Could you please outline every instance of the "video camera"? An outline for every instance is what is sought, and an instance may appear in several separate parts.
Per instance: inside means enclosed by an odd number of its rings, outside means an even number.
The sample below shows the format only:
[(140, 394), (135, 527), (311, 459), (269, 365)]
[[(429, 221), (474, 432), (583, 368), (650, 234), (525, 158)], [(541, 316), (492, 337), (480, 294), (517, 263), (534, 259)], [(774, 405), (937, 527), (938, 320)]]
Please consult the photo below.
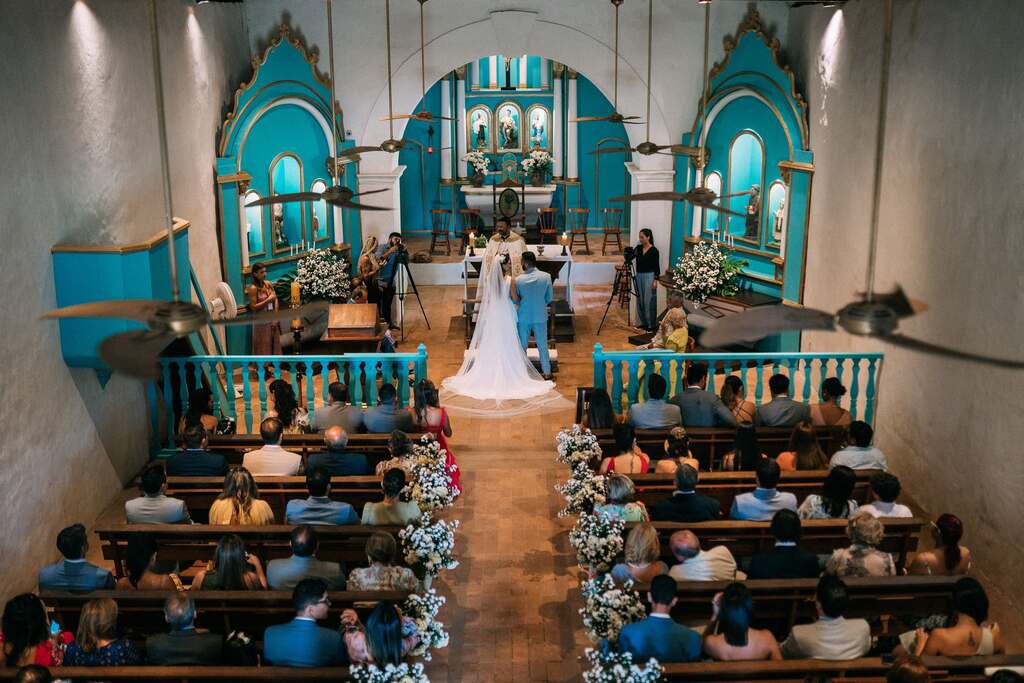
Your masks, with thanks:
[(625, 263), (630, 263), (634, 259), (636, 255), (634, 247), (630, 246), (626, 246), (623, 250), (623, 258)]

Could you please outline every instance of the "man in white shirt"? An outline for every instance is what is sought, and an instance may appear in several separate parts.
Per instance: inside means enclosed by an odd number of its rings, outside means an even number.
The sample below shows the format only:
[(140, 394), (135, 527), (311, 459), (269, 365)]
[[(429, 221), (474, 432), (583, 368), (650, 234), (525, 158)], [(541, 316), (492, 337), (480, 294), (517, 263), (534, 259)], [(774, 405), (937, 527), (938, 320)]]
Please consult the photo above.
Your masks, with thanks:
[(847, 619), (843, 616), (849, 602), (846, 586), (842, 580), (832, 575), (824, 575), (817, 586), (816, 605), (819, 618), (815, 623), (794, 626), (790, 635), (780, 646), (781, 652), (786, 659), (808, 658), (826, 660), (851, 660), (866, 656), (871, 647), (870, 625), (863, 619)]
[(254, 476), (266, 475), (273, 476), (294, 476), (300, 472), (302, 459), (300, 455), (286, 450), (281, 447), (283, 428), (281, 421), (275, 417), (270, 417), (261, 421), (260, 432), (264, 444), (262, 448), (246, 453), (243, 458), (243, 466)]
[(878, 472), (871, 477), (870, 485), (874, 500), (870, 503), (860, 507), (858, 511), (866, 511), (876, 517), (887, 518), (899, 517), (908, 518), (914, 517), (909, 507), (895, 502), (901, 491), (901, 485), (899, 479), (894, 475), (887, 472)]
[(677, 581), (723, 581), (742, 580), (746, 578), (744, 574), (738, 571), (735, 559), (727, 547), (717, 546), (705, 551), (701, 549), (698, 537), (692, 531), (685, 530), (674, 533), (670, 539), (670, 547), (679, 564), (673, 566), (668, 574)]
[(883, 453), (877, 448), (871, 445), (873, 437), (873, 431), (870, 425), (862, 421), (853, 421), (848, 428), (849, 437), (853, 444), (835, 453), (830, 460), (830, 467), (844, 465), (854, 470), (871, 469), (888, 470), (887, 462)]
[(755, 521), (769, 521), (780, 510), (787, 509), (795, 512), (797, 508), (797, 500), (794, 494), (789, 492), (781, 492), (776, 489), (781, 476), (781, 470), (779, 465), (773, 458), (764, 458), (757, 464), (756, 475), (758, 486), (754, 491), (737, 495), (734, 499), (730, 514), (731, 519)]

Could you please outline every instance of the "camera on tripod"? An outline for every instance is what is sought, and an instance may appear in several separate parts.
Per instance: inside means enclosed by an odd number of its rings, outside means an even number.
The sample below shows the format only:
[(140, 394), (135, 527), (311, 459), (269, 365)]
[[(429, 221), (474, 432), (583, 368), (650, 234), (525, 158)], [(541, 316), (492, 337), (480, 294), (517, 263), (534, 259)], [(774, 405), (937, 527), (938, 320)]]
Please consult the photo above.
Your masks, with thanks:
[(630, 246), (626, 246), (623, 250), (623, 258), (624, 262), (628, 264), (634, 259), (636, 255), (634, 247)]

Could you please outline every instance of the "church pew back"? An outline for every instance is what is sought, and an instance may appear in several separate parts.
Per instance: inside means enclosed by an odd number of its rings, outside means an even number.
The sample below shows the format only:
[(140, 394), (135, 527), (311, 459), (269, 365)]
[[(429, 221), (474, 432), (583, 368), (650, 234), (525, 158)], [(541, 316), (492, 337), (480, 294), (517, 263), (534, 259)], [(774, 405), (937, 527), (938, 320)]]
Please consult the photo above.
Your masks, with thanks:
[[(54, 667), (49, 670), (55, 680), (90, 681), (96, 680), (113, 681), (140, 681), (174, 683), (184, 683), (194, 681), (341, 681), (352, 680), (348, 667), (296, 668), (264, 666), (260, 667), (216, 666), (117, 666), (113, 667)], [(0, 668), (0, 680), (13, 680), (17, 674), (17, 668)]]
[[(224, 454), (230, 464), (241, 464), (245, 452), (262, 447), (263, 443), (260, 434), (210, 435), (208, 445), (209, 449)], [(372, 468), (379, 462), (388, 459), (388, 446), (389, 434), (349, 434), (348, 450), (365, 455)], [(287, 434), (283, 436), (282, 445), (285, 449), (302, 455), (304, 464), (310, 455), (324, 450), (323, 433), (310, 433), (308, 434)], [(410, 440), (417, 441), (422, 437), (423, 433), (408, 433)]]

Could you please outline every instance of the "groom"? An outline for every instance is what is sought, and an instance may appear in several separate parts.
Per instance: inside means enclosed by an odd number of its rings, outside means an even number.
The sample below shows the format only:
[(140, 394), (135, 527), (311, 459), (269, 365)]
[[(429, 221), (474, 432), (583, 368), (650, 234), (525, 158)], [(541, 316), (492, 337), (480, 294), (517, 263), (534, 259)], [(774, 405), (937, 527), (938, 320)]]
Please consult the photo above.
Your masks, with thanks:
[(551, 276), (538, 269), (536, 256), (533, 252), (525, 251), (520, 259), (524, 273), (515, 278), (515, 285), (512, 289), (512, 299), (518, 303), (518, 331), (520, 342), (524, 350), (528, 348), (528, 343), (532, 331), (539, 351), (543, 376), (547, 381), (552, 379), (548, 347), (547, 332), (548, 311), (547, 306), (551, 303), (553, 294)]

